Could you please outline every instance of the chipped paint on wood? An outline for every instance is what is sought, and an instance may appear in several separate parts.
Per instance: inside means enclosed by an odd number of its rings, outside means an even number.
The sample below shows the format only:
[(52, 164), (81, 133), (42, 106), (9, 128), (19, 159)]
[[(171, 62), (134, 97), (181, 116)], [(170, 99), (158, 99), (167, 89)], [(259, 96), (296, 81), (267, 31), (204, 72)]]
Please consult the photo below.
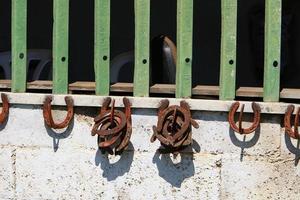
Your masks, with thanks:
[(54, 18), (53, 29), (53, 93), (58, 94), (63, 94), (68, 93), (68, 71), (69, 49), (69, 0), (54, 0), (53, 13)]
[(186, 98), (191, 97), (192, 91), (192, 63), (193, 41), (193, 0), (177, 0), (177, 53), (176, 76), (176, 98)]
[(149, 74), (150, 58), (150, 4), (150, 0), (134, 0), (135, 18), (135, 51), (134, 74), (134, 96), (141, 97), (145, 97), (149, 96), (149, 80), (150, 72)]
[(27, 0), (12, 0), (12, 92), (26, 92), (26, 86), (27, 64)]
[(280, 89), (280, 71), (281, 39), (281, 22), (282, 0), (266, 0), (265, 3), (265, 52), (264, 75), (264, 101), (279, 101)]
[(95, 8), (94, 13), (95, 17), (95, 21), (94, 28), (95, 26), (94, 56), (94, 65), (96, 84), (96, 95), (109, 95), (110, 83), (110, 0), (95, 0)]
[(220, 100), (232, 100), (235, 98), (236, 84), (236, 54), (237, 32), (237, 0), (221, 0), (222, 11), (221, 9), (222, 15), (222, 21), (221, 46), (221, 50), (220, 73), (220, 94), (219, 96)]

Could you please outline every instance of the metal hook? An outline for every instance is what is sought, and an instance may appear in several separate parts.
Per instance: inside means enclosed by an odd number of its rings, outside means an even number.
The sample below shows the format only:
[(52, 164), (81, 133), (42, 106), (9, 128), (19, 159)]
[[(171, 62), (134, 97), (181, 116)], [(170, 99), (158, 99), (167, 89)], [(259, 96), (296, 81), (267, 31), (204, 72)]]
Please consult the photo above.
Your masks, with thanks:
[(47, 96), (44, 102), (43, 109), (43, 114), (45, 122), (50, 128), (57, 129), (62, 129), (67, 127), (72, 119), (73, 119), (74, 113), (74, 103), (72, 98), (68, 96), (65, 97), (65, 101), (67, 106), (67, 115), (63, 122), (59, 123), (55, 123), (52, 116), (51, 101), (52, 103), (52, 96)]
[(233, 103), (230, 109), (228, 117), (228, 120), (231, 127), (235, 132), (242, 134), (249, 134), (255, 131), (258, 127), (260, 123), (260, 114), (261, 110), (259, 106), (259, 105), (254, 102), (252, 103), (252, 107), (254, 114), (253, 124), (248, 128), (243, 128), (242, 125), (242, 121), (244, 109), (244, 105), (242, 105), (241, 110), (239, 116), (238, 122), (239, 126), (237, 126), (234, 120), (235, 113), (236, 113), (240, 105), (240, 103), (238, 102), (234, 102), (236, 103)]

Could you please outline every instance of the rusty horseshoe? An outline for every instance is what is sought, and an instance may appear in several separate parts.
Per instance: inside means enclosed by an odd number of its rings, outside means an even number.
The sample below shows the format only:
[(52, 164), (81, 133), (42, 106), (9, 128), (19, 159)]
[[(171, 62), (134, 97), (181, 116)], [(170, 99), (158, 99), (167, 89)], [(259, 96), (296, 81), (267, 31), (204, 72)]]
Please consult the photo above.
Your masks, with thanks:
[(1, 93), (2, 105), (3, 105), (2, 107), (2, 111), (0, 115), (0, 123), (1, 125), (4, 124), (4, 123), (6, 120), (8, 116), (9, 112), (9, 103), (7, 95), (3, 93)]
[[(94, 121), (95, 123), (93, 127), (91, 132), (92, 136), (98, 135), (98, 145), (102, 152), (108, 151), (109, 153), (114, 154), (112, 153), (118, 154), (127, 148), (129, 143), (132, 132), (131, 110), (131, 106), (130, 102), (127, 98), (123, 97), (123, 103), (125, 107), (125, 112), (115, 109), (115, 101), (109, 97), (104, 100), (102, 105), (101, 110), (99, 115), (95, 117)], [(109, 107), (112, 102), (111, 109)]]
[(176, 153), (180, 150), (186, 147), (192, 143), (192, 131), (191, 126), (198, 128), (199, 126), (197, 122), (192, 118), (190, 108), (187, 102), (183, 101), (180, 102), (180, 106), (174, 105), (169, 106), (169, 100), (163, 100), (160, 104), (158, 111), (158, 119), (157, 126), (153, 126), (153, 134), (150, 140), (153, 143), (157, 138), (165, 149), (167, 154), (168, 152)]
[(59, 123), (55, 123), (53, 119), (52, 114), (51, 103), (53, 99), (52, 96), (47, 96), (44, 102), (43, 107), (43, 114), (45, 123), (51, 128), (56, 129), (62, 129), (67, 127), (72, 119), (73, 119), (74, 113), (74, 103), (72, 98), (68, 96), (65, 97), (65, 101), (67, 106), (67, 115), (63, 122)]
[(300, 136), (298, 131), (299, 119), (300, 112), (300, 108), (299, 107), (295, 116), (294, 123), (294, 131), (292, 130), (291, 121), (291, 117), (294, 111), (295, 107), (294, 105), (289, 105), (286, 111), (284, 119), (285, 132), (292, 138), (296, 139), (300, 139)]
[(228, 117), (228, 120), (231, 127), (235, 132), (242, 134), (249, 134), (255, 131), (258, 127), (260, 123), (260, 115), (261, 111), (260, 107), (257, 103), (253, 102), (252, 105), (252, 107), (254, 114), (253, 124), (248, 128), (243, 128), (242, 125), (242, 121), (244, 109), (244, 104), (242, 105), (238, 120), (238, 124), (240, 124), (237, 126), (234, 120), (235, 113), (236, 113), (240, 105), (240, 103), (238, 102), (234, 102), (236, 103), (233, 103), (230, 109)]

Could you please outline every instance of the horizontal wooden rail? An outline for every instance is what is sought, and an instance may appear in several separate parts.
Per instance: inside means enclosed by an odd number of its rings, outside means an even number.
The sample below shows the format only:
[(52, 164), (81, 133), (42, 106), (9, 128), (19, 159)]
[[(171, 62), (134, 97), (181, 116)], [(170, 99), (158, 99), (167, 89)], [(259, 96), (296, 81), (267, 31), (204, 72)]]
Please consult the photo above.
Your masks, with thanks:
[[(236, 90), (236, 97), (263, 98), (263, 87), (241, 87)], [(220, 91), (219, 86), (202, 85), (198, 85), (192, 89), (193, 96), (218, 96)], [(72, 92), (80, 91), (87, 92), (95, 92), (96, 86), (95, 82), (83, 82), (80, 81), (69, 84), (69, 91)], [(175, 95), (176, 86), (173, 84), (156, 84), (150, 87), (150, 94), (162, 94)], [(52, 81), (33, 81), (27, 83), (27, 89), (32, 90), (52, 90)], [(110, 91), (118, 93), (133, 93), (133, 83), (117, 83), (110, 85)], [(285, 88), (280, 91), (280, 98), (285, 99), (300, 99), (300, 89)], [(0, 89), (11, 89), (11, 80), (0, 80)]]

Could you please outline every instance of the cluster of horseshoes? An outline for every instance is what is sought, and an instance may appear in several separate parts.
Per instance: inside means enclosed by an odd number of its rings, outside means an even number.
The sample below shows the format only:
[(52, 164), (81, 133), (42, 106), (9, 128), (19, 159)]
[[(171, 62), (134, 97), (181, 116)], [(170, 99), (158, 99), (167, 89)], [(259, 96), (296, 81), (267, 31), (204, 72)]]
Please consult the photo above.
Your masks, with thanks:
[[(163, 153), (173, 153), (175, 154), (192, 144), (192, 126), (195, 128), (199, 128), (198, 124), (192, 117), (190, 107), (186, 101), (181, 101), (180, 106), (176, 105), (169, 105), (169, 101), (167, 100), (162, 100), (158, 109), (158, 118), (157, 125), (153, 127), (153, 134), (150, 140), (152, 143), (157, 139), (164, 148), (159, 149)], [(104, 99), (99, 115), (94, 118), (94, 124), (91, 131), (92, 136), (98, 135), (98, 144), (99, 148), (103, 153), (107, 152), (111, 154), (121, 154), (128, 147), (132, 133), (131, 104), (129, 100), (125, 97), (123, 98), (124, 110), (116, 109), (115, 106), (115, 101), (109, 97)], [(242, 128), (242, 122), (244, 107), (242, 104), (237, 122), (234, 121), (235, 116), (240, 105), (239, 101), (232, 104), (228, 116), (228, 121), (232, 130), (240, 134), (249, 134), (256, 131), (260, 124), (261, 112), (260, 106), (254, 102), (252, 104), (253, 114), (254, 112), (253, 122), (251, 126), (247, 128)], [(67, 107), (67, 116), (62, 122), (56, 123), (53, 119), (51, 106), (52, 98), (51, 96), (47, 96), (44, 101), (43, 108), (43, 115), (45, 123), (49, 128), (56, 129), (63, 129), (68, 127), (74, 116), (74, 103), (72, 97), (66, 96), (65, 100)], [(284, 119), (285, 132), (292, 138), (296, 139), (300, 139), (298, 128), (300, 113), (300, 109), (299, 107), (294, 119), (293, 129), (290, 121), (295, 108), (294, 105), (289, 105), (286, 111)], [(7, 120), (9, 113), (9, 101), (7, 95), (3, 93), (1, 94), (2, 104), (2, 110), (0, 114), (0, 125), (4, 124)]]

